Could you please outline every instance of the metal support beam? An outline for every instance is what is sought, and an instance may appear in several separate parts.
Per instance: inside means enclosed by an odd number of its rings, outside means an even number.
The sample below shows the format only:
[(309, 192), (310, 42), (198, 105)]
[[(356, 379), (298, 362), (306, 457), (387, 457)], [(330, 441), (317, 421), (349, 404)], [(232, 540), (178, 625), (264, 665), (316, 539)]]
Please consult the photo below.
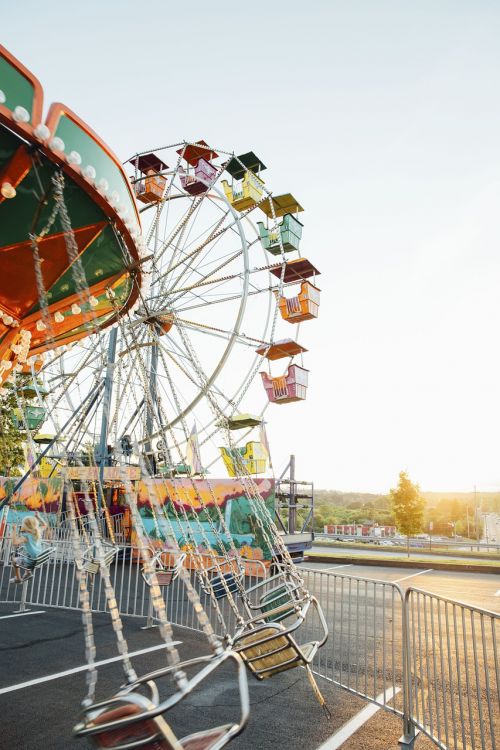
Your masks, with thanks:
[(106, 374), (104, 384), (103, 404), (99, 450), (99, 471), (98, 494), (98, 508), (101, 509), (104, 502), (103, 492), (104, 470), (107, 454), (107, 447), (112, 390), (113, 386), (113, 378), (116, 355), (116, 349), (118, 328), (116, 327), (111, 329), (108, 347), (107, 363)]
[(154, 455), (152, 442), (150, 436), (153, 435), (155, 428), (155, 415), (154, 411), (158, 403), (157, 382), (158, 362), (158, 344), (156, 340), (151, 348), (151, 356), (149, 372), (149, 381), (148, 386), (150, 403), (146, 404), (145, 436), (146, 440), (144, 449), (146, 455), (146, 459), (149, 465), (150, 470), (154, 475), (156, 472), (156, 463)]
[(295, 456), (291, 454), (289, 463), (290, 477), (289, 511), (288, 524), (288, 534), (295, 534), (296, 530), (297, 506), (296, 488), (295, 477)]

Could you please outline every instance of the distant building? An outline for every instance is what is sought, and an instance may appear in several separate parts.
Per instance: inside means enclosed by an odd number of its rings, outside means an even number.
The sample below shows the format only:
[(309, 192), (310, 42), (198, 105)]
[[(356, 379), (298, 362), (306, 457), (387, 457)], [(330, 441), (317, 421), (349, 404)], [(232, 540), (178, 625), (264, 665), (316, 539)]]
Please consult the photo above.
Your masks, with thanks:
[(396, 532), (396, 527), (392, 526), (373, 524), (328, 524), (324, 526), (324, 533), (329, 534), (343, 536), (361, 536), (365, 537), (369, 536), (386, 537), (394, 536)]

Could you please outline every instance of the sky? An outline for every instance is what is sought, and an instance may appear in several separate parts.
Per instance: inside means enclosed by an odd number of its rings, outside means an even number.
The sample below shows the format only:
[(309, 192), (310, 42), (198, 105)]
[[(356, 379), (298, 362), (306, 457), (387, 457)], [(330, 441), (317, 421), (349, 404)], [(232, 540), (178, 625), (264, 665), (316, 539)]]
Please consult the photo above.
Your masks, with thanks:
[(495, 0), (338, 0), (308, 2), (255, 0), (252, 4), (150, 1), (142, 4), (128, 0), (75, 4), (54, 0), (45, 4), (26, 0), (2, 8), (1, 42), (42, 80), (46, 101), (63, 101), (89, 123), (121, 158), (174, 141), (203, 139), (239, 153), (253, 149), (266, 163), (273, 192), (293, 192), (304, 206), (302, 251), (321, 272), (321, 317), (301, 327), (310, 376), (307, 402), (274, 408), (269, 414), (268, 431), (275, 467), (284, 466), (288, 453), (295, 453), (299, 476), (327, 489), (387, 492), (403, 468), (426, 491), (500, 490), (500, 304), (498, 293), (500, 270), (500, 105), (498, 79), (500, 67), (500, 4)]

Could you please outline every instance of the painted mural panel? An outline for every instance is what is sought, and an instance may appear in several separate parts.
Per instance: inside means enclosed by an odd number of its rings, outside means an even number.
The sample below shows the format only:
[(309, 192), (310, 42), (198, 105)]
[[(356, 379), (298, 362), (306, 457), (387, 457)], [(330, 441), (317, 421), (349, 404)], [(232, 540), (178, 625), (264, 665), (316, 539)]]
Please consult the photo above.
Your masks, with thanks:
[[(171, 540), (172, 535), (181, 547), (191, 549), (195, 546), (201, 550), (227, 554), (231, 549), (230, 539), (225, 532), (215, 502), (219, 508), (235, 545), (243, 557), (259, 560), (270, 560), (271, 554), (265, 535), (257, 522), (250, 503), (246, 496), (241, 482), (236, 479), (201, 479), (179, 478), (174, 481), (161, 478), (134, 483), (137, 491), (137, 503), (148, 535), (160, 545)], [(19, 522), (25, 514), (36, 510), (52, 515), (54, 524), (61, 509), (62, 482), (59, 478), (29, 478), (10, 502), (9, 521)], [(273, 479), (253, 479), (271, 516), (274, 517), (275, 497), (275, 484)], [(0, 477), (0, 502), (11, 493), (18, 479)], [(166, 512), (167, 521), (156, 518), (149, 497), (151, 491), (155, 492), (159, 502)], [(120, 505), (110, 506), (110, 512), (117, 513), (125, 511), (124, 496), (119, 492)], [(86, 513), (83, 502), (79, 504), (81, 513)]]
[[(19, 491), (15, 493), (9, 504), (10, 510), (21, 516), (31, 511), (37, 511), (53, 514), (57, 513), (60, 506), (61, 494), (61, 480), (57, 478), (44, 479), (30, 478), (24, 482)], [(14, 478), (0, 477), (0, 503), (10, 494), (20, 478)]]
[[(195, 479), (184, 478), (174, 480), (154, 479), (147, 483), (140, 481), (138, 492), (138, 506), (147, 531), (151, 538), (163, 539), (165, 535), (170, 536), (175, 535), (178, 544), (188, 550), (195, 545), (202, 551), (229, 552), (231, 548), (230, 541), (223, 528), (215, 503), (219, 508), (236, 547), (245, 558), (270, 560), (271, 552), (246, 496), (241, 482), (236, 479)], [(273, 479), (253, 479), (272, 518), (275, 505), (275, 484)], [(150, 501), (149, 493), (154, 492), (167, 513), (167, 524), (156, 517)], [(224, 550), (220, 549), (222, 543)]]

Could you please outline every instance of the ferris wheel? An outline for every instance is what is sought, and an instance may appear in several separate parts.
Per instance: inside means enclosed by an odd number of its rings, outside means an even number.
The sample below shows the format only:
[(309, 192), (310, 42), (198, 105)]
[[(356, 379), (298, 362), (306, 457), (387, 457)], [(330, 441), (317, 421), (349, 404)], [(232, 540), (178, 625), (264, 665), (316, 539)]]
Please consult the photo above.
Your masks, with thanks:
[[(265, 473), (269, 449), (262, 435), (263, 416), (270, 403), (282, 404), (306, 398), (307, 372), (301, 359), (306, 350), (298, 341), (299, 323), (318, 316), (319, 291), (314, 282), (318, 270), (299, 253), (302, 230), (300, 203), (290, 194), (273, 197), (262, 178), (265, 165), (252, 151), (235, 157), (230, 151), (216, 150), (202, 140), (192, 143), (183, 142), (132, 157), (130, 180), (140, 208), (145, 244), (140, 272), (144, 280), (134, 309), (125, 312), (112, 332), (93, 336), (42, 367), (41, 374), (61, 417), (71, 415), (112, 364), (113, 386), (107, 406), (108, 444), (118, 445), (123, 441), (143, 447), (155, 471), (181, 473), (232, 470), (232, 449), (252, 437), (238, 450), (251, 474)], [(96, 407), (93, 423), (89, 419), (79, 439), (96, 443), (102, 420)], [(185, 456), (194, 430), (199, 453), (192, 467)], [(230, 427), (235, 447), (225, 450), (221, 445), (220, 428)], [(167, 438), (165, 433), (174, 434), (175, 451)]]

